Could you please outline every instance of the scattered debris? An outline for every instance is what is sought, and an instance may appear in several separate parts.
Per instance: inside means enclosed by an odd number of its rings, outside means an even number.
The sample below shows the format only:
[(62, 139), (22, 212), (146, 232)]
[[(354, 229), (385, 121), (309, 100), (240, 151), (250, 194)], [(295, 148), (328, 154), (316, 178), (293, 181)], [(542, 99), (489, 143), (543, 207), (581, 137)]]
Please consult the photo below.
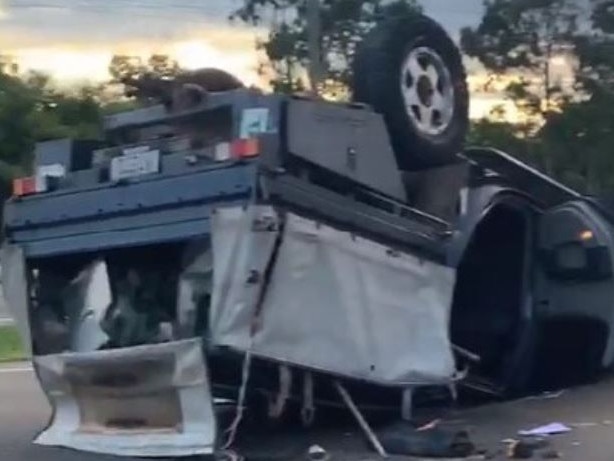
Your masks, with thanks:
[(425, 431), (426, 430), (430, 430), (436, 428), (437, 426), (441, 421), (440, 419), (436, 419), (416, 429), (417, 432)]
[(387, 453), (398, 455), (437, 458), (466, 458), (476, 453), (476, 448), (469, 438), (469, 434), (465, 431), (453, 430), (435, 426), (431, 429), (417, 430), (408, 423), (402, 422), (387, 428), (379, 432), (378, 437)]
[(507, 452), (507, 457), (511, 459), (528, 459), (532, 458), (535, 451), (535, 447), (522, 441), (515, 440), (513, 443), (509, 444)]
[(538, 435), (536, 436), (545, 435), (552, 435), (566, 433), (570, 432), (572, 429), (568, 426), (561, 423), (551, 423), (546, 425), (537, 427), (529, 430), (522, 430), (517, 433), (520, 435), (525, 436), (529, 436)]
[(325, 449), (318, 445), (313, 445), (309, 448), (308, 453), (308, 458), (312, 461), (326, 461), (331, 458), (330, 457), (328, 453)]
[(528, 459), (533, 457), (535, 451), (543, 449), (548, 447), (550, 443), (546, 440), (541, 438), (526, 438), (521, 440), (507, 439), (502, 442), (508, 444), (507, 457), (513, 459)]

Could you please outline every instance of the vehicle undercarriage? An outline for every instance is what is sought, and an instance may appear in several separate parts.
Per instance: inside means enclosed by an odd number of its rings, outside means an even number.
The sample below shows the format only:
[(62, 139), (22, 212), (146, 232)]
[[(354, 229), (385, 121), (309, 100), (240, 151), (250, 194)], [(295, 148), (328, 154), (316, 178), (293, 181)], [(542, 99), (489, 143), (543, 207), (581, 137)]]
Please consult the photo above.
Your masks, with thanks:
[[(42, 146), (36, 177), (19, 180), (5, 211), (6, 242), (3, 256), (5, 292), (31, 351), (38, 378), (55, 410), (37, 443), (126, 456), (186, 456), (212, 453), (232, 445), (243, 421), (282, 420), (290, 412), (307, 427), (332, 408), (350, 412), (381, 454), (363, 415), (411, 420), (419, 404), (456, 400), (460, 390), (501, 397), (561, 383), (569, 355), (579, 359), (573, 376), (593, 376), (614, 361), (609, 296), (613, 292), (611, 223), (600, 209), (577, 194), (504, 154), (488, 149), (464, 149), (468, 96), (459, 52), (441, 28), (426, 17), (397, 18), (373, 31), (356, 57), (353, 103), (332, 103), (305, 96), (267, 95), (243, 88), (235, 78), (222, 79), (228, 86), (207, 88), (206, 82), (131, 82), (144, 99), (156, 98), (162, 103), (107, 118), (105, 142), (85, 146), (72, 142)], [(572, 330), (578, 339), (572, 348), (564, 339)]]

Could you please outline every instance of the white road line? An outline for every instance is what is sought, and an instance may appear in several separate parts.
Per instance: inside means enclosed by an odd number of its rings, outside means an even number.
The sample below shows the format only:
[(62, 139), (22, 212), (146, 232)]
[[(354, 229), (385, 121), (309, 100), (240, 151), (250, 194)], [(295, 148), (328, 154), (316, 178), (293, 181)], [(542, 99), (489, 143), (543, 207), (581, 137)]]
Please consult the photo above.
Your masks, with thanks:
[(13, 319), (5, 317), (1, 317), (3, 318), (0, 318), (0, 326), (10, 326), (14, 324), (14, 323)]
[(4, 368), (0, 367), (0, 374), (7, 373), (24, 373), (33, 371), (33, 368), (29, 366), (24, 366), (20, 367), (6, 367)]

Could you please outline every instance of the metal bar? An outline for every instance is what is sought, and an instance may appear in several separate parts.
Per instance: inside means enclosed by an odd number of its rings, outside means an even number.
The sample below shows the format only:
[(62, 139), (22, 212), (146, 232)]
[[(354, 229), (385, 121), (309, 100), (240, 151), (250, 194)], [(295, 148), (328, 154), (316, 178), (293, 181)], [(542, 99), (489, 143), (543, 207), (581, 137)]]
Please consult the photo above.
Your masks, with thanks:
[(468, 350), (456, 345), (452, 344), (452, 349), (458, 353), (460, 355), (472, 361), (477, 363), (481, 361), (481, 357), (478, 355)]
[(376, 435), (371, 428), (355, 404), (347, 391), (338, 381), (334, 381), (334, 384), (337, 390), (344, 402), (355, 418), (369, 440), (380, 456), (386, 459), (388, 456)]
[(445, 246), (447, 242), (438, 235), (437, 230), (414, 219), (403, 218), (339, 195), (289, 176), (266, 177), (267, 188), (274, 203), (280, 203), (285, 206), (309, 217), (346, 229), (374, 239), (379, 242), (389, 240), (389, 244), (400, 244), (415, 254), (440, 263), (445, 263)]

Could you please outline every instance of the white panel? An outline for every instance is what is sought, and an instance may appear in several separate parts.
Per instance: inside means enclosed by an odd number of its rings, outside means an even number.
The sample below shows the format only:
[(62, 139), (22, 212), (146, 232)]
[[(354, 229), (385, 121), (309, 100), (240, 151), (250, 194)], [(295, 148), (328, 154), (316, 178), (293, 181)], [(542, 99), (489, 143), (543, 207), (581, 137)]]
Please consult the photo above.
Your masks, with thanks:
[[(450, 311), (455, 275), (453, 270), (405, 253), (394, 252), (381, 245), (290, 214), (287, 218), (283, 238), (263, 307), (258, 332), (253, 339), (253, 354), (311, 368), (383, 384), (397, 385), (442, 383), (450, 381), (456, 371), (448, 331)], [(250, 270), (257, 270), (262, 274), (273, 252), (277, 232), (253, 233), (249, 223), (263, 210), (228, 210), (215, 218), (213, 224), (213, 244), (215, 273), (212, 332), (216, 344), (243, 350), (248, 348), (258, 290), (245, 282)]]
[[(202, 351), (202, 341), (197, 339), (163, 344), (85, 353), (74, 353), (37, 357), (33, 360), (42, 386), (46, 391), (54, 410), (51, 424), (36, 438), (35, 443), (47, 446), (56, 446), (116, 456), (163, 457), (209, 455), (213, 453), (216, 439), (216, 423), (207, 371)], [(176, 391), (179, 397), (181, 419), (179, 430), (151, 430), (146, 427), (139, 427), (126, 430), (116, 430), (104, 427), (104, 421), (100, 421), (101, 426), (83, 428), (81, 414), (88, 409), (88, 393), (97, 398), (112, 394), (119, 402), (123, 392), (128, 399), (136, 394), (143, 399), (150, 398), (147, 408), (163, 410), (157, 398), (158, 393), (167, 390)], [(86, 363), (106, 372), (117, 364), (128, 361), (149, 362), (168, 359), (169, 355), (174, 358), (171, 374), (164, 373), (165, 367), (160, 367), (160, 372), (145, 383), (139, 383), (139, 387), (148, 388), (147, 392), (127, 386), (115, 388), (111, 394), (101, 394), (101, 387), (93, 387), (89, 391), (80, 384), (80, 395), (73, 393), (75, 387), (66, 374), (66, 364)], [(81, 368), (82, 375), (94, 380), (85, 370)], [(140, 418), (135, 409), (134, 419)]]

